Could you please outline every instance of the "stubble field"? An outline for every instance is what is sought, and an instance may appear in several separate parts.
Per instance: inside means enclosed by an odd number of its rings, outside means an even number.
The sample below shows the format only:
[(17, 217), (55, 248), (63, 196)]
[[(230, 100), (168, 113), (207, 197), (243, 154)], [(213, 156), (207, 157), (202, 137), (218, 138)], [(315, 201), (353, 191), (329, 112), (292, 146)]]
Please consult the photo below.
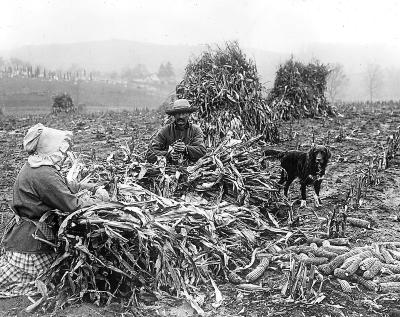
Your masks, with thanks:
[[(282, 143), (270, 146), (281, 149), (308, 149), (312, 142), (328, 145), (333, 153), (322, 187), (321, 195), (323, 206), (317, 209), (313, 206), (311, 187), (308, 191), (307, 209), (299, 209), (299, 204), (293, 204), (294, 215), (298, 221), (292, 225), (292, 231), (301, 231), (304, 226), (318, 223), (321, 217), (327, 217), (333, 210), (344, 206), (351, 186), (373, 157), (381, 154), (384, 150), (388, 137), (396, 133), (400, 124), (400, 104), (356, 105), (340, 108), (338, 117), (306, 119), (280, 125)], [(22, 148), (22, 139), (28, 128), (38, 122), (52, 127), (74, 130), (75, 151), (95, 156), (104, 161), (110, 152), (129, 142), (134, 143), (135, 151), (140, 152), (144, 151), (151, 136), (161, 126), (162, 116), (155, 112), (108, 112), (80, 115), (64, 116), (41, 115), (20, 117), (1, 117), (0, 122), (0, 151), (1, 171), (0, 194), (2, 227), (9, 216), (8, 206), (12, 197), (12, 186), (16, 175), (27, 157)], [(222, 279), (218, 281), (224, 300), (219, 308), (214, 308), (206, 302), (205, 311), (211, 316), (388, 316), (388, 310), (400, 304), (397, 293), (385, 294), (367, 291), (355, 284), (351, 293), (343, 293), (334, 279), (325, 281), (323, 291), (325, 298), (319, 303), (309, 303), (284, 300), (280, 294), (283, 276), (282, 271), (277, 266), (267, 270), (260, 282), (270, 289), (266, 292), (243, 292), (227, 281)], [(350, 247), (367, 245), (375, 242), (398, 241), (400, 224), (396, 219), (399, 213), (400, 197), (400, 160), (395, 156), (390, 162), (389, 167), (380, 171), (374, 184), (363, 189), (359, 206), (349, 216), (371, 221), (372, 229), (366, 229), (347, 226), (345, 233), (350, 242)], [(188, 316), (195, 315), (195, 311), (185, 302), (177, 299), (172, 299), (136, 308), (123, 307), (117, 303), (107, 307), (98, 307), (91, 304), (82, 304), (52, 314), (58, 316)], [(25, 297), (0, 301), (0, 316), (23, 316), (28, 315), (22, 309), (31, 303)], [(291, 199), (296, 201), (299, 192), (297, 183), (293, 183), (291, 190)], [(271, 174), (278, 174), (278, 162), (270, 162)], [(287, 228), (286, 219), (280, 218), (282, 228)], [(44, 315), (38, 312), (38, 316)]]

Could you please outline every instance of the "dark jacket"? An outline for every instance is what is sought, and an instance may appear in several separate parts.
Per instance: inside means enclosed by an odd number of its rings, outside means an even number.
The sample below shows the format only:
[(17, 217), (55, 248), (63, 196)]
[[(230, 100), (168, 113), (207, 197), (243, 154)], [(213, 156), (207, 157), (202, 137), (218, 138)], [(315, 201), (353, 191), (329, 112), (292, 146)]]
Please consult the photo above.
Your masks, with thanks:
[(30, 167), (27, 162), (19, 172), (14, 185), (12, 207), (15, 213), (22, 219), (12, 227), (6, 235), (4, 241), (4, 246), (6, 250), (28, 253), (47, 253), (53, 251), (50, 245), (33, 238), (32, 234), (36, 234), (43, 239), (46, 238), (36, 232), (37, 227), (33, 222), (28, 220), (38, 221), (47, 211), (57, 209), (61, 211), (70, 213), (80, 208), (81, 202), (70, 190), (61, 174), (52, 166), (42, 166), (35, 168)]
[(174, 144), (175, 142), (180, 141), (184, 142), (187, 146), (187, 150), (185, 154), (185, 158), (193, 162), (197, 161), (200, 158), (205, 155), (206, 149), (201, 128), (194, 124), (188, 123), (184, 129), (180, 129), (173, 123), (171, 123), (162, 128), (152, 140), (147, 153), (147, 161), (154, 163), (157, 159), (157, 156), (166, 156), (168, 161), (170, 159), (168, 151), (169, 146)]

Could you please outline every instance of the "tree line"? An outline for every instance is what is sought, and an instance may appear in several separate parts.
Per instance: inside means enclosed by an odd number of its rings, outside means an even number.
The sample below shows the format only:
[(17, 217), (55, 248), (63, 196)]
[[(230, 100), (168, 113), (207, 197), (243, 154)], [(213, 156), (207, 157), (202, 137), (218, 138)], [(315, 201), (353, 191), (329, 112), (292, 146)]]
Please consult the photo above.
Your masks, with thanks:
[(147, 68), (145, 64), (138, 64), (133, 67), (126, 67), (119, 72), (114, 71), (106, 73), (102, 73), (98, 71), (90, 71), (76, 65), (72, 65), (69, 70), (52, 70), (43, 66), (35, 65), (17, 58), (10, 58), (8, 61), (0, 57), (0, 77), (14, 77), (16, 76), (28, 78), (37, 78), (59, 80), (64, 80), (68, 81), (73, 80), (89, 80), (89, 81), (108, 78), (115, 80), (119, 79), (129, 81), (142, 80), (153, 76), (153, 80), (158, 80), (164, 82), (171, 82), (175, 81), (175, 73), (171, 62), (161, 63), (157, 72), (158, 73), (152, 74)]

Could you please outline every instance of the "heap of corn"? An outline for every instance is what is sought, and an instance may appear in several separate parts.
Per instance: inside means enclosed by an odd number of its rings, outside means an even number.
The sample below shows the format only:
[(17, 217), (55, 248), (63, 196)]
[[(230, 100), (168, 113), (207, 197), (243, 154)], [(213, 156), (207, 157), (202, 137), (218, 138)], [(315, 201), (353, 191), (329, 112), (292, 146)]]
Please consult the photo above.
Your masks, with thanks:
[(198, 107), (198, 120), (206, 136), (208, 145), (217, 145), (230, 129), (240, 138), (244, 136), (263, 134), (267, 140), (278, 140), (278, 129), (271, 120), (271, 111), (263, 96), (263, 87), (260, 81), (255, 63), (246, 57), (239, 47), (237, 42), (226, 43), (224, 50), (218, 47), (214, 50), (210, 48), (196, 60), (190, 61), (186, 68), (183, 80), (176, 88), (176, 94), (178, 98), (187, 98), (193, 106)]
[[(283, 233), (283, 231), (270, 227), (265, 219), (256, 208), (240, 207), (224, 202), (216, 206), (196, 206), (156, 195), (134, 183), (118, 183), (118, 201), (103, 203), (81, 209), (63, 218), (58, 231), (57, 258), (42, 278), (43, 307), (47, 308), (62, 307), (67, 304), (86, 299), (98, 304), (125, 299), (129, 305), (139, 302), (142, 294), (166, 292), (175, 296), (183, 296), (189, 299), (199, 290), (198, 286), (206, 284), (212, 279), (218, 276), (225, 276), (248, 262), (254, 249), (264, 241), (261, 237), (262, 233)], [(247, 276), (249, 281), (255, 281), (268, 265), (268, 260), (262, 260), (257, 271)]]
[(66, 93), (60, 93), (62, 94), (55, 95), (53, 98), (52, 112), (55, 113), (66, 112), (66, 113), (70, 112), (74, 112), (76, 109), (72, 99), (70, 95)]
[(371, 291), (386, 293), (400, 291), (400, 242), (386, 242), (374, 243), (368, 246), (356, 247), (351, 249), (345, 245), (348, 239), (331, 239), (330, 241), (318, 239), (309, 239), (310, 244), (306, 245), (290, 247), (283, 250), (283, 253), (293, 253), (298, 261), (308, 264), (314, 264), (322, 275), (335, 277), (344, 292), (351, 292), (351, 283), (359, 284)]
[(313, 117), (317, 115), (329, 115), (333, 114), (332, 109), (326, 100), (325, 94), (327, 79), (329, 71), (327, 66), (317, 62), (306, 65), (298, 61), (294, 61), (293, 57), (284, 64), (280, 66), (277, 72), (274, 85), (268, 96), (268, 103), (278, 119), (288, 120), (294, 118), (309, 117)]

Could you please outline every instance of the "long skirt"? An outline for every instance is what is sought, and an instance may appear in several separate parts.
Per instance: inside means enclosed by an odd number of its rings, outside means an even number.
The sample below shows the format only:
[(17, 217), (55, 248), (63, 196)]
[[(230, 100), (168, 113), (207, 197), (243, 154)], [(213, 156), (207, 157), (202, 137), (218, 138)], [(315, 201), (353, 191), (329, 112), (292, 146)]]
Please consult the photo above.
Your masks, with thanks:
[(38, 292), (35, 282), (38, 276), (49, 269), (55, 258), (55, 254), (38, 254), (22, 253), (10, 251), (6, 251), (0, 258), (0, 298), (5, 298), (23, 295), (31, 296), (37, 294)]

